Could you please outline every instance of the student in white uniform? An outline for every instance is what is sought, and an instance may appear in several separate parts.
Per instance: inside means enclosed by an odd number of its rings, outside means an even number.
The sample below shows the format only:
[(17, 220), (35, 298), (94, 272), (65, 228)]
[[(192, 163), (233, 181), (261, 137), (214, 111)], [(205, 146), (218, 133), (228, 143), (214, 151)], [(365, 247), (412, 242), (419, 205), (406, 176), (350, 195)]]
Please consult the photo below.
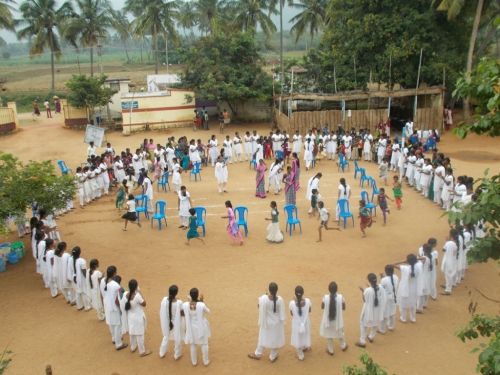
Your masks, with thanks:
[(51, 276), (51, 269), (48, 262), (47, 257), (47, 251), (55, 249), (55, 243), (53, 239), (47, 238), (45, 241), (45, 245), (43, 251), (39, 252), (39, 262), (41, 266), (41, 270), (44, 287), (48, 289), (51, 288), (50, 278)]
[(300, 157), (300, 155), (302, 148), (302, 137), (300, 134), (298, 130), (297, 130), (292, 139), (292, 152), (297, 154), (298, 157)]
[(422, 195), (425, 197), (428, 197), (429, 188), (431, 179), (432, 177), (433, 169), (430, 158), (425, 158), (424, 160), (424, 164), (421, 169), (421, 174), (420, 183), (422, 191)]
[(168, 296), (163, 298), (160, 307), (160, 320), (163, 337), (159, 351), (160, 358), (164, 358), (168, 350), (169, 342), (174, 341), (174, 360), (178, 360), (182, 355), (182, 340), (185, 328), (183, 324), (182, 309), (183, 302), (176, 298), (178, 293), (178, 288), (175, 284), (169, 287)]
[(140, 356), (144, 357), (152, 353), (150, 350), (146, 350), (144, 342), (144, 338), (146, 326), (146, 316), (144, 312), (144, 307), (146, 306), (146, 302), (140, 292), (138, 287), (138, 283), (135, 279), (131, 279), (128, 284), (129, 288), (129, 291), (125, 292), (123, 297), (126, 301), (125, 306), (125, 310), (127, 315), (128, 329), (130, 340), (130, 349), (132, 353), (138, 349)]
[(345, 155), (346, 159), (350, 160), (352, 157), (352, 143), (353, 139), (351, 135), (349, 134), (345, 134), (347, 135), (344, 135), (342, 139), (343, 139), (345, 150)]
[(142, 155), (140, 149), (136, 149), (136, 153), (133, 155), (132, 160), (132, 166), (134, 170), (135, 178), (137, 179), (139, 178), (139, 174), (142, 168), (143, 168)]
[(90, 303), (88, 298), (88, 294), (85, 281), (87, 268), (85, 259), (80, 257), (81, 253), (81, 248), (77, 246), (72, 249), (72, 253), (69, 270), (72, 277), (75, 296), (76, 308), (79, 310), (83, 310), (87, 311), (91, 309)]
[(310, 350), (311, 346), (311, 324), (310, 320), (311, 306), (311, 302), (309, 298), (304, 298), (304, 290), (302, 286), (297, 286), (295, 289), (295, 299), (290, 302), (289, 307), (292, 318), (291, 344), (296, 350), (298, 359), (303, 362), (304, 358), (304, 352)]
[(444, 210), (449, 211), (451, 207), (452, 198), (454, 186), (454, 180), (453, 171), (451, 168), (447, 168), (445, 174), (445, 178), (444, 176), (442, 191), (441, 193), (442, 207)]
[[(251, 137), (251, 148), (252, 156), (257, 151), (258, 141), (260, 138), (260, 136), (258, 135), (256, 130), (253, 130)], [(258, 160), (263, 159), (263, 153), (262, 156), (260, 159), (256, 159), (258, 163)]]
[(424, 159), (422, 155), (423, 154), (419, 154), (415, 163), (415, 171), (414, 175), (415, 185), (417, 191), (421, 191), (422, 190), (421, 179), (422, 174), (421, 172), (424, 165)]
[(245, 133), (244, 140), (244, 145), (245, 157), (245, 161), (250, 161), (253, 155), (252, 148), (252, 138), (249, 132), (248, 131)]
[(307, 139), (304, 145), (304, 160), (306, 168), (306, 171), (310, 169), (312, 165), (314, 157), (313, 154), (314, 147), (314, 143), (310, 137), (309, 139)]
[(46, 277), (48, 281), (49, 286), (51, 295), (54, 298), (58, 296), (57, 279), (57, 275), (55, 265), (55, 252), (56, 246), (53, 240), (52, 243), (46, 248), (45, 253), (46, 271), (47, 275)]
[(223, 157), (219, 156), (215, 165), (214, 174), (215, 172), (215, 177), (217, 181), (218, 188), (218, 192), (221, 194), (221, 193), (226, 192), (226, 187), (228, 179), (227, 167)]
[(444, 295), (451, 295), (452, 290), (456, 280), (456, 276), (458, 263), (458, 245), (459, 247), (458, 231), (455, 229), (451, 229), (449, 233), (448, 239), (444, 245), (443, 249), (444, 255), (441, 264), (441, 270), (444, 274), (445, 278), (445, 288)]
[(243, 149), (242, 144), (243, 142), (238, 132), (236, 132), (234, 137), (232, 141), (233, 143), (233, 152), (234, 158), (236, 162), (241, 162), (242, 160), (242, 155)]
[(441, 161), (437, 161), (437, 165), (434, 171), (433, 189), (434, 195), (434, 202), (441, 206), (441, 198), (445, 175), (445, 167), (443, 166)]
[(264, 156), (263, 149), (262, 140), (258, 139), (255, 143), (254, 150), (253, 158), (256, 162), (257, 164), (260, 160), (264, 160)]
[(105, 196), (109, 194), (109, 190), (110, 182), (109, 175), (107, 170), (107, 166), (104, 162), (104, 160), (101, 160), (101, 162), (99, 165), (101, 172), (102, 190)]
[(429, 238), (426, 244), (420, 247), (418, 252), (420, 256), (424, 256), (425, 252), (424, 250), (424, 246), (427, 245), (429, 249), (430, 257), (428, 254), (427, 257), (432, 259), (432, 269), (430, 269), (431, 273), (430, 278), (430, 296), (433, 300), (437, 300), (437, 273), (438, 261), (439, 255), (435, 248), (437, 244), (437, 240), (434, 238)]
[(101, 280), (100, 287), (104, 307), (106, 322), (110, 330), (112, 341), (116, 348), (116, 350), (121, 350), (127, 347), (127, 344), (122, 342), (121, 321), (121, 316), (119, 304), (119, 292), (121, 288), (119, 284), (114, 280), (117, 270), (115, 266), (109, 266), (106, 273), (106, 277)]
[(189, 219), (190, 215), (189, 210), (192, 206), (192, 203), (190, 198), (190, 194), (187, 190), (185, 186), (182, 186), (178, 194), (178, 207), (180, 222), (180, 229), (188, 229)]
[(432, 253), (431, 248), (428, 244), (423, 244), (422, 249), (423, 255), (419, 258), (422, 264), (422, 273), (420, 279), (420, 285), (418, 285), (417, 313), (423, 313), (423, 309), (427, 308), (428, 301), (431, 294), (431, 288), (432, 274), (435, 269), (434, 261)]
[(415, 186), (415, 171), (417, 158), (415, 155), (413, 150), (412, 150), (407, 158), (407, 165), (406, 176), (408, 180), (408, 184), (411, 186)]
[(308, 181), (306, 193), (306, 198), (309, 202), (311, 200), (312, 192), (313, 189), (320, 191), (319, 188), (320, 179), (322, 178), (322, 173), (317, 173), (315, 176), (311, 177)]
[(416, 313), (419, 281), (422, 271), (422, 265), (414, 254), (409, 254), (407, 257), (406, 262), (400, 262), (394, 266), (401, 271), (400, 281), (397, 293), (399, 303), (400, 317), (400, 321), (406, 323), (408, 314), (409, 314), (411, 322), (416, 323)]
[(64, 291), (64, 284), (67, 279), (65, 272), (64, 261), (68, 262), (62, 257), (65, 253), (66, 246), (67, 246), (65, 242), (60, 242), (57, 246), (54, 255), (54, 272), (57, 290), (66, 298)]
[(226, 156), (227, 163), (232, 163), (233, 155), (233, 143), (228, 134), (223, 142), (224, 152), (225, 158)]
[(363, 149), (363, 159), (366, 161), (371, 161), (372, 152), (371, 154), (372, 145), (371, 144), (373, 140), (373, 136), (371, 134), (367, 134), (364, 138)]
[(80, 207), (83, 208), (86, 203), (85, 198), (84, 183), (86, 179), (86, 177), (83, 173), (81, 167), (77, 167), (75, 175), (75, 177), (77, 188), (77, 193), (79, 200)]
[(323, 315), (320, 327), (320, 336), (327, 339), (327, 352), (330, 356), (334, 354), (334, 339), (338, 339), (340, 343), (340, 347), (342, 351), (347, 350), (348, 346), (345, 340), (343, 313), (346, 307), (345, 301), (342, 295), (337, 293), (338, 287), (335, 282), (331, 282), (328, 288), (329, 294), (324, 295), (321, 306), (323, 311)]
[(88, 271), (86, 275), (86, 285), (91, 305), (96, 311), (98, 320), (103, 321), (105, 318), (104, 309), (100, 292), (100, 283), (103, 276), (99, 269), (99, 263), (97, 259), (92, 259), (89, 263), (89, 267)]
[(147, 197), (147, 208), (149, 213), (151, 214), (154, 212), (153, 201), (153, 184), (146, 171), (144, 171), (143, 174), (144, 177), (142, 185), (145, 197), (146, 195)]
[(190, 142), (189, 147), (189, 157), (191, 164), (200, 163), (201, 163), (201, 158), (199, 154), (199, 152), (194, 139), (193, 138)]
[(191, 361), (193, 366), (197, 366), (197, 346), (201, 346), (203, 364), (206, 366), (210, 365), (208, 340), (211, 335), (209, 323), (205, 316), (211, 312), (203, 301), (203, 296), (200, 296), (197, 288), (192, 288), (190, 291), (190, 301), (184, 302), (182, 306), (184, 314), (186, 327), (185, 344), (190, 346)]
[(360, 339), (355, 345), (362, 348), (366, 347), (366, 340), (373, 342), (377, 332), (377, 330), (384, 319), (384, 315), (386, 300), (386, 294), (384, 288), (377, 284), (377, 278), (375, 274), (369, 273), (367, 278), (370, 286), (364, 289), (360, 288), (363, 294), (363, 305), (360, 318)]
[(219, 155), (218, 146), (218, 142), (215, 135), (212, 135), (210, 140), (209, 141), (208, 145), (209, 149), (209, 155), (211, 162), (211, 166), (214, 167), (218, 156)]
[(178, 194), (180, 190), (180, 188), (182, 184), (181, 172), (182, 170), (179, 163), (178, 162), (177, 158), (173, 158), (172, 175), (172, 179), (173, 189), (174, 193)]
[(397, 291), (399, 283), (399, 278), (394, 273), (394, 265), (387, 265), (385, 268), (385, 276), (381, 278), (380, 286), (385, 290), (386, 296), (386, 302), (384, 310), (383, 319), (380, 326), (379, 330), (383, 335), (387, 330), (393, 331), (395, 327), (395, 319), (397, 304)]
[(274, 189), (274, 193), (275, 195), (279, 194), (280, 190), (280, 184), (281, 182), (279, 176), (280, 176), (280, 172), (282, 168), (282, 162), (280, 159), (276, 159), (271, 165), (269, 169), (268, 186), (267, 192), (269, 192), (272, 186)]
[(277, 295), (278, 287), (277, 283), (271, 282), (268, 289), (269, 293), (261, 296), (258, 301), (259, 315), (259, 333), (258, 344), (255, 352), (248, 355), (250, 359), (260, 360), (265, 349), (270, 349), (270, 354), (269, 358), (272, 364), (278, 359), (278, 350), (284, 346), (285, 342), (285, 334), (284, 330), (285, 318), (285, 306), (282, 298)]

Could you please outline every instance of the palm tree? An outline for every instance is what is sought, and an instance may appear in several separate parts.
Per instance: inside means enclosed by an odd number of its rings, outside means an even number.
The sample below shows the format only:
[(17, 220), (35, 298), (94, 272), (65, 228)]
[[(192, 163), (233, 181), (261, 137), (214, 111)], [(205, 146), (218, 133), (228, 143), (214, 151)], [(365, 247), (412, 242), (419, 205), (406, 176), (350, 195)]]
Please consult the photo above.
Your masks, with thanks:
[(65, 30), (65, 37), (72, 42), (76, 46), (78, 40), (81, 46), (90, 48), (90, 70), (91, 76), (93, 76), (94, 48), (98, 45), (100, 40), (104, 39), (108, 34), (107, 29), (112, 25), (111, 21), (110, 6), (107, 0), (74, 0), (77, 7), (77, 15), (69, 20)]
[(225, 8), (225, 0), (198, 0), (194, 3), (194, 7), (198, 26), (201, 32), (208, 33), (212, 34), (217, 28), (220, 21), (223, 17)]
[(182, 1), (179, 5), (177, 22), (180, 27), (184, 30), (184, 35), (187, 35), (186, 31), (192, 28), (197, 25), (195, 6), (193, 2), (187, 1)]
[[(472, 71), (474, 51), (477, 38), (484, 4), (484, 0), (477, 0), (475, 13), (469, 44), (466, 67), (466, 76), (470, 77)], [(464, 8), (465, 4), (465, 0), (440, 0), (436, 10), (441, 11), (446, 11), (447, 13), (448, 20), (455, 20), (460, 15)], [(465, 119), (470, 118), (470, 108), (468, 99), (464, 99), (464, 115)]]
[[(12, 0), (0, 0), (0, 30), (5, 29), (11, 31), (15, 31), (15, 23), (12, 12), (14, 9), (12, 5), (16, 3)], [(0, 45), (6, 43), (0, 36)]]
[(71, 4), (67, 1), (58, 8), (55, 0), (27, 0), (21, 4), (19, 9), (23, 18), (17, 22), (24, 27), (19, 30), (17, 34), (19, 39), (26, 38), (32, 38), (32, 42), (29, 55), (34, 56), (43, 53), (45, 48), (49, 48), (51, 53), (51, 90), (55, 89), (55, 66), (54, 58), (58, 59), (61, 55), (60, 36), (60, 28), (58, 33), (56, 32), (63, 20), (72, 15), (73, 11)]
[(300, 0), (291, 6), (301, 9), (301, 12), (295, 16), (289, 21), (293, 23), (291, 30), (296, 36), (296, 42), (308, 29), (312, 41), (314, 35), (318, 33), (325, 23), (325, 9), (327, 6), (327, 0)]
[(175, 38), (177, 37), (175, 26), (175, 20), (178, 14), (177, 9), (177, 2), (173, 0), (127, 0), (126, 5), (127, 10), (137, 17), (133, 22), (134, 32), (139, 35), (151, 35), (152, 41), (152, 48), (155, 60), (155, 74), (158, 74), (159, 66), (158, 41), (158, 36), (161, 34)]
[(128, 48), (127, 43), (131, 37), (132, 24), (127, 17), (124, 11), (116, 10), (110, 8), (111, 18), (111, 24), (114, 29), (117, 33), (120, 40), (123, 45), (127, 60), (127, 63), (130, 63), (130, 58), (128, 52)]
[(276, 31), (276, 27), (270, 16), (273, 11), (273, 9), (269, 7), (269, 0), (237, 0), (230, 3), (230, 6), (234, 7), (235, 13), (234, 23), (236, 27), (245, 31), (251, 31), (255, 32), (259, 26), (267, 37)]

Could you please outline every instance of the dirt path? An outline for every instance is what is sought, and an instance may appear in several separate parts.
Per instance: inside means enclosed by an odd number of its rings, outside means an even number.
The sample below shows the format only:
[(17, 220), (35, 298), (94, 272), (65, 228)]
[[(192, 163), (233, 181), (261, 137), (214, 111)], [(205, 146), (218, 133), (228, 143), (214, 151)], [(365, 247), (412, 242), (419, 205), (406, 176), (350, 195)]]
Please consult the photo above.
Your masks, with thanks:
[[(61, 297), (52, 300), (34, 271), (35, 266), (30, 256), (0, 275), (2, 307), (0, 311), (0, 348), (7, 346), (14, 352), (14, 360), (7, 374), (41, 374), (47, 364), (52, 364), (55, 374), (158, 374), (171, 373), (252, 374), (265, 372), (269, 374), (338, 373), (343, 365), (356, 362), (360, 352), (354, 345), (359, 333), (360, 293), (357, 286), (364, 286), (367, 272), (382, 272), (385, 264), (401, 260), (410, 252), (414, 252), (429, 236), (437, 237), (440, 249), (447, 231), (447, 222), (438, 208), (409, 189), (404, 190), (404, 210), (391, 212), (386, 228), (377, 223), (368, 231), (368, 238), (362, 239), (357, 225), (341, 232), (326, 232), (323, 244), (316, 244), (318, 222), (306, 216), (307, 206), (302, 188), (298, 193), (298, 206), (304, 234), (286, 235), (285, 244), (269, 245), (264, 240), (269, 201), (275, 198), (282, 210), (283, 196), (257, 200), (254, 196), (254, 174), (245, 163), (229, 166), (229, 193), (225, 196), (218, 195), (212, 168), (203, 169), (203, 182), (189, 182), (188, 175), (182, 175), (195, 204), (207, 206), (208, 215), (206, 246), (196, 243), (189, 247), (184, 246), (185, 232), (177, 230), (176, 199), (174, 193), (155, 193), (155, 198), (168, 201), (168, 228), (160, 231), (147, 225), (140, 229), (134, 226), (122, 233), (120, 216), (114, 208), (114, 195), (58, 219), (63, 239), (71, 246), (80, 245), (84, 259), (99, 258), (102, 270), (114, 263), (126, 284), (131, 277), (136, 278), (148, 304), (146, 310), (148, 321), (146, 344), (155, 354), (143, 359), (126, 351), (116, 352), (111, 344), (107, 327), (96, 319), (94, 312), (82, 313), (67, 306)], [(368, 346), (367, 351), (393, 374), (474, 374), (476, 355), (470, 354), (471, 344), (462, 344), (453, 334), (468, 320), (467, 307), (471, 297), (478, 300), (480, 312), (498, 313), (498, 306), (476, 296), (475, 287), (492, 298), (500, 299), (497, 268), (492, 263), (470, 266), (464, 283), (449, 297), (440, 296), (418, 319), (417, 324), (397, 324), (396, 331), (376, 338), (376, 342)], [(279, 283), (279, 293), (288, 302), (293, 296), (293, 288), (300, 283), (313, 303), (312, 322), (313, 350), (302, 363), (295, 359), (294, 350), (288, 344), (281, 352), (279, 361), (272, 365), (266, 359), (258, 362), (247, 359), (246, 354), (254, 350), (258, 338), (256, 298), (264, 292), (270, 280)], [(191, 368), (188, 350), (180, 361), (174, 362), (171, 357), (161, 360), (157, 356), (161, 335), (158, 313), (160, 302), (172, 282), (180, 286), (180, 299), (185, 299), (190, 287), (199, 287), (211, 309), (210, 322), (213, 336), (210, 341), (211, 365), (207, 368)], [(82, 133), (61, 128), (61, 119), (32, 121), (24, 114), (22, 129), (15, 134), (0, 138), (0, 150), (13, 153), (23, 159), (63, 159), (73, 168), (82, 160), (86, 150)], [(321, 315), (320, 302), (330, 280), (336, 280), (348, 303), (345, 318), (347, 340), (351, 348), (345, 353), (337, 352), (333, 358), (324, 353), (325, 344), (318, 334)], [(464, 142), (446, 135), (439, 148), (453, 156), (453, 163), (460, 173), (479, 176), (486, 167), (496, 170), (500, 167), (498, 143), (491, 139), (471, 137)], [(249, 235), (243, 247), (230, 246), (225, 230), (223, 201), (249, 206)], [(333, 211), (338, 180), (341, 176), (332, 162), (322, 161), (315, 171), (302, 173), (302, 186), (314, 172), (322, 171), (321, 192), (329, 209)], [(189, 130), (176, 130), (168, 133), (151, 132), (124, 137), (119, 133), (108, 134), (108, 139), (116, 150), (137, 145), (146, 137), (164, 143), (168, 135), (193, 135)], [(345, 176), (353, 189), (352, 204), (359, 195), (358, 183), (349, 171)], [(258, 128), (261, 134), (268, 131), (265, 125), (252, 125), (244, 129)], [(211, 132), (193, 134), (206, 140)], [(375, 165), (367, 164), (370, 174), (375, 175)], [(489, 157), (477, 160), (477, 150)], [(290, 324), (287, 320), (286, 332), (289, 343)]]

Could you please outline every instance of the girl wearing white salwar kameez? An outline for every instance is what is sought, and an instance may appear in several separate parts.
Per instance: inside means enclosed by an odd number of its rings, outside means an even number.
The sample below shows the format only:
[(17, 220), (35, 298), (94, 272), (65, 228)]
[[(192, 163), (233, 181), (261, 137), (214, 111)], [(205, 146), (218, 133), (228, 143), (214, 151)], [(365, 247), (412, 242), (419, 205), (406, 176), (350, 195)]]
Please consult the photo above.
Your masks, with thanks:
[(433, 189), (434, 195), (434, 202), (440, 205), (441, 205), (441, 201), (442, 189), (444, 188), (445, 168), (439, 160), (438, 164), (434, 171)]
[(202, 300), (202, 296), (199, 300), (199, 292), (197, 288), (191, 288), (190, 293), (191, 301), (183, 303), (183, 308), (186, 327), (185, 344), (190, 346), (191, 361), (193, 366), (197, 366), (197, 346), (201, 346), (202, 357), (204, 366), (208, 366), (210, 362), (209, 357), (209, 353), (208, 340), (211, 335), (209, 323), (205, 316), (211, 312)]
[(217, 182), (218, 188), (218, 192), (221, 193), (226, 192), (226, 185), (228, 180), (228, 176), (227, 169), (225, 162), (222, 156), (219, 156), (215, 165), (214, 171)]
[(343, 314), (344, 309), (345, 311), (345, 301), (342, 295), (337, 293), (338, 288), (336, 282), (331, 282), (329, 285), (329, 294), (324, 295), (321, 307), (323, 310), (322, 320), (320, 326), (320, 336), (327, 339), (327, 352), (330, 356), (334, 354), (334, 339), (339, 339), (341, 350), (343, 351), (347, 350), (348, 346), (345, 340)]
[(425, 160), (424, 158), (424, 164), (421, 169), (420, 186), (421, 184), (422, 194), (424, 197), (428, 197), (429, 187), (433, 171), (433, 168), (430, 159), (426, 158)]
[(91, 181), (91, 173), (88, 167), (84, 167), (83, 170), (83, 174), (85, 178), (83, 184), (85, 197), (85, 201), (87, 204), (94, 199)]
[(424, 159), (422, 155), (419, 155), (415, 163), (415, 172), (414, 174), (415, 186), (417, 190), (417, 191), (421, 191), (421, 171), (424, 164)]
[(172, 174), (172, 180), (173, 188), (174, 192), (178, 194), (180, 190), (182, 184), (181, 173), (180, 175), (181, 169), (181, 168), (176, 158), (173, 159)]
[(64, 295), (63, 284), (66, 279), (66, 275), (63, 272), (63, 258), (62, 258), (66, 245), (64, 242), (60, 242), (57, 246), (54, 255), (54, 274), (56, 285), (57, 291)]
[(272, 188), (270, 187), (274, 187), (274, 193), (275, 195), (279, 194), (280, 190), (280, 173), (282, 166), (281, 162), (277, 158), (271, 165), (269, 169), (268, 186), (267, 193)]
[(102, 273), (98, 270), (99, 264), (98, 259), (92, 259), (89, 264), (89, 269), (86, 275), (86, 285), (91, 305), (96, 311), (98, 320), (104, 320), (105, 318), (104, 309), (100, 292), (100, 282), (102, 278)]
[(126, 173), (125, 175), (124, 165), (122, 161), (118, 155), (116, 158), (115, 156), (114, 169), (115, 176), (116, 178), (118, 183), (122, 183), (122, 181), (126, 179)]
[(82, 168), (78, 167), (75, 174), (75, 178), (77, 187), (77, 193), (79, 200), (80, 207), (83, 208), (86, 202), (85, 195), (84, 187), (84, 183), (86, 179), (86, 177), (82, 172)]
[(401, 322), (406, 323), (408, 314), (409, 314), (411, 322), (416, 322), (416, 313), (419, 281), (422, 271), (422, 264), (417, 261), (417, 257), (413, 254), (409, 254), (405, 263), (408, 264), (396, 265), (394, 266), (400, 269), (401, 274), (400, 281), (397, 293), (397, 299), (399, 300), (400, 320)]
[(377, 155), (378, 161), (377, 159), (378, 164), (381, 164), (383, 158), (384, 158), (386, 150), (387, 145), (387, 141), (385, 138), (381, 138), (378, 140), (377, 147)]
[(407, 157), (407, 165), (406, 176), (408, 180), (408, 184), (411, 186), (415, 186), (415, 164), (417, 160), (417, 157), (415, 156), (413, 151), (412, 150), (410, 156)]
[(456, 229), (451, 229), (449, 235), (448, 241), (444, 245), (443, 249), (444, 255), (441, 264), (441, 269), (444, 274), (445, 278), (445, 288), (444, 295), (450, 295), (453, 287), (455, 283), (458, 263), (458, 245), (459, 247), (458, 233)]
[(241, 162), (242, 160), (242, 156), (241, 156), (243, 151), (242, 144), (242, 140), (240, 137), (238, 131), (237, 133), (236, 131), (235, 136), (232, 141), (233, 141), (233, 149), (235, 162)]
[(296, 133), (292, 138), (292, 152), (296, 153), (298, 157), (300, 155), (302, 148), (302, 137), (299, 133), (299, 131), (296, 131)]
[(99, 167), (101, 171), (101, 177), (103, 193), (106, 195), (110, 194), (109, 193), (109, 189), (110, 183), (109, 175), (107, 169), (107, 165), (103, 162), (105, 161), (101, 161)]
[(223, 142), (224, 152), (224, 154), (228, 163), (232, 163), (233, 155), (233, 143), (229, 136), (229, 134)]
[(311, 324), (310, 320), (311, 306), (311, 302), (309, 298), (303, 298), (304, 291), (302, 286), (297, 286), (295, 289), (295, 299), (290, 302), (289, 307), (292, 318), (291, 341), (291, 345), (296, 348), (297, 355), (299, 360), (304, 360), (304, 351), (308, 351), (311, 346)]
[(377, 332), (377, 330), (384, 318), (384, 314), (386, 301), (386, 295), (385, 291), (381, 286), (377, 284), (377, 278), (375, 274), (369, 273), (368, 280), (371, 285), (363, 290), (363, 305), (360, 318), (360, 339), (355, 345), (362, 348), (366, 347), (366, 340), (373, 342)]
[(45, 289), (49, 287), (46, 281), (45, 274), (45, 263), (42, 258), (46, 255), (45, 254), (47, 246), (47, 241), (49, 241), (53, 242), (53, 240), (49, 239), (46, 235), (45, 233), (41, 232), (38, 236), (40, 239), (37, 246), (36, 260), (37, 266), (37, 273), (41, 275), (42, 275), (42, 279)]
[(60, 283), (60, 289), (65, 298), (67, 303), (70, 304), (74, 302), (75, 298), (73, 291), (72, 281), (68, 277), (68, 267), (70, 264), (71, 259), (71, 255), (65, 251), (67, 246), (65, 242), (58, 243), (58, 249), (61, 248), (61, 253), (62, 253), (60, 261), (60, 267), (57, 271), (59, 276), (58, 275), (58, 280)]
[(423, 309), (427, 307), (427, 305), (431, 292), (432, 273), (435, 268), (434, 261), (430, 247), (428, 244), (424, 244), (423, 249), (424, 255), (420, 258), (422, 263), (422, 271), (421, 276), (419, 281), (420, 285), (418, 286), (417, 313), (423, 313)]
[(246, 132), (246, 133), (243, 139), (244, 139), (244, 143), (245, 159), (246, 161), (251, 160), (252, 156), (253, 156), (252, 147), (252, 138), (249, 132)]
[(452, 194), (454, 187), (454, 179), (453, 172), (451, 168), (446, 169), (446, 173), (443, 181), (443, 185), (441, 193), (441, 199), (443, 204), (442, 208), (446, 210), (447, 211), (449, 211), (451, 207)]
[(306, 198), (309, 202), (311, 200), (312, 192), (314, 189), (318, 190), (318, 194), (319, 192), (319, 186), (320, 180), (322, 176), (322, 173), (317, 173), (315, 176), (311, 177), (308, 181), (306, 193)]
[(429, 238), (426, 244), (420, 247), (418, 252), (419, 256), (425, 256), (424, 248), (426, 245), (430, 249), (429, 252), (430, 254), (426, 257), (432, 259), (432, 268), (430, 274), (430, 295), (433, 300), (437, 300), (437, 271), (439, 254), (435, 249), (437, 242), (435, 238)]
[(105, 315), (105, 319), (110, 331), (113, 343), (118, 351), (127, 347), (127, 344), (122, 343), (121, 320), (121, 316), (119, 304), (119, 293), (121, 288), (119, 284), (113, 279), (116, 275), (117, 270), (115, 266), (108, 266), (106, 274), (106, 278), (101, 279), (100, 289), (103, 300)]
[(216, 135), (212, 135), (211, 139), (210, 139), (208, 144), (209, 150), (209, 154), (211, 162), (211, 166), (214, 167), (218, 156), (219, 155), (218, 146), (218, 142), (215, 136)]
[(270, 349), (270, 354), (269, 358), (271, 362), (275, 362), (278, 358), (278, 349), (282, 348), (285, 344), (285, 334), (284, 330), (285, 318), (285, 308), (283, 300), (280, 296), (277, 296), (278, 287), (276, 283), (269, 283), (269, 294), (262, 295), (258, 300), (259, 316), (259, 335), (257, 348), (254, 353), (248, 354), (249, 358), (259, 360), (262, 356), (265, 349)]
[(86, 275), (86, 260), (80, 257), (81, 249), (77, 246), (73, 248), (72, 253), (69, 270), (71, 278), (73, 282), (73, 286), (75, 294), (75, 298), (76, 306), (78, 310), (83, 310), (87, 311), (91, 309), (90, 302), (88, 296), (85, 279)]
[(380, 332), (385, 333), (387, 329), (391, 331), (395, 328), (395, 319), (397, 304), (397, 293), (399, 282), (399, 278), (394, 273), (394, 267), (391, 265), (387, 265), (385, 268), (385, 276), (381, 278), (380, 285), (384, 290), (386, 294), (386, 304), (384, 310), (383, 319), (380, 326)]
[(373, 138), (371, 135), (366, 135), (364, 140), (363, 149), (363, 159), (366, 161), (371, 161), (371, 151), (372, 145), (371, 147), (371, 142)]
[(146, 326), (147, 325), (146, 316), (144, 312), (144, 307), (146, 306), (146, 302), (139, 291), (138, 284), (134, 278), (129, 281), (129, 291), (125, 292), (123, 297), (126, 301), (125, 306), (126, 316), (127, 314), (128, 329), (130, 340), (130, 351), (134, 353), (137, 348), (141, 357), (147, 356), (153, 352), (145, 349), (144, 338)]
[(180, 222), (179, 228), (183, 229), (187, 229), (189, 224), (189, 219), (190, 215), (189, 210), (192, 205), (189, 192), (187, 191), (185, 186), (182, 186), (178, 194), (178, 207)]
[(313, 154), (314, 144), (312, 140), (308, 139), (304, 145), (304, 160), (306, 168), (307, 171), (311, 168), (314, 157)]
[(54, 298), (58, 296), (57, 279), (57, 275), (55, 269), (55, 244), (52, 240), (52, 244), (46, 249), (45, 258), (46, 267), (45, 272), (46, 272), (46, 276), (52, 297)]
[(176, 298), (178, 292), (178, 288), (175, 284), (169, 287), (169, 293), (168, 297), (164, 297), (160, 306), (160, 320), (163, 337), (159, 351), (160, 358), (164, 358), (168, 350), (169, 341), (174, 341), (174, 360), (178, 360), (182, 355), (182, 342), (183, 334), (185, 330), (185, 326), (183, 326), (183, 320), (181, 315), (183, 302)]

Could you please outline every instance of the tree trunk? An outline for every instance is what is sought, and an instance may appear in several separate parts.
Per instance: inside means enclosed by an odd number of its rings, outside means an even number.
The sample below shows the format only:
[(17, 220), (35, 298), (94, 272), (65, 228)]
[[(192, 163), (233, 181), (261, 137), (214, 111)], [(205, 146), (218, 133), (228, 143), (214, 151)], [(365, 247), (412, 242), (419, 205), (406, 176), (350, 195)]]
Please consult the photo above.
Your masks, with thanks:
[(140, 61), (142, 65), (143, 63), (143, 39), (141, 39), (140, 46)]
[(130, 58), (128, 53), (127, 42), (125, 41), (123, 41), (124, 49), (126, 56), (128, 65), (130, 62)]
[[(468, 53), (467, 57), (466, 74), (466, 79), (470, 80), (472, 69), (475, 44), (477, 38), (478, 32), (482, 11), (483, 6), (484, 4), (484, 0), (478, 0), (476, 10), (473, 26), (470, 39)], [(470, 118), (470, 110), (469, 101), (467, 97), (463, 102), (464, 110), (464, 119), (467, 120)]]
[(94, 74), (93, 67), (93, 59), (94, 55), (93, 46), (90, 46), (90, 74), (92, 78)]
[(159, 63), (158, 44), (158, 37), (156, 29), (156, 26), (153, 26), (153, 36), (152, 34), (153, 40), (153, 46), (154, 50), (153, 53), (155, 61), (155, 74), (158, 74), (159, 68)]
[(55, 68), (54, 57), (54, 53), (52, 39), (51, 40), (50, 44), (51, 54), (51, 89), (53, 93), (55, 89)]

